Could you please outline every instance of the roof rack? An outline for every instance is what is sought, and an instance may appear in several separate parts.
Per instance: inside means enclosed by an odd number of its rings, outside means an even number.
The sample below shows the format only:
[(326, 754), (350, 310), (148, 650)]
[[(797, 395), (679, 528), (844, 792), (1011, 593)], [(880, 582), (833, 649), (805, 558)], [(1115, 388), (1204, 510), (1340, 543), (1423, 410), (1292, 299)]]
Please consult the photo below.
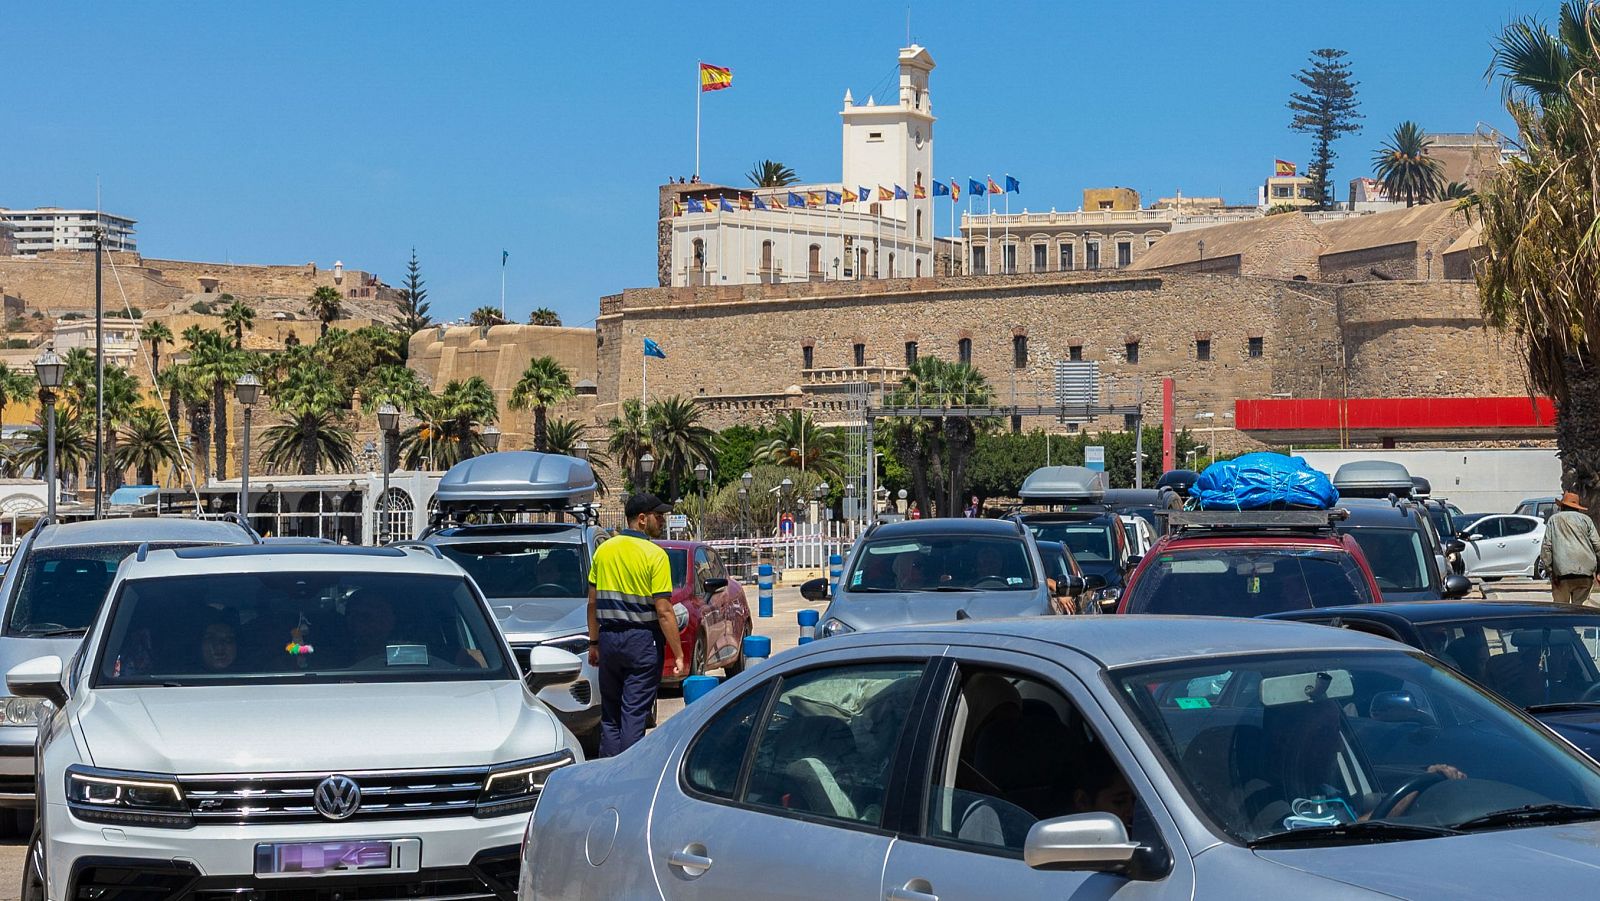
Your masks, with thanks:
[(1243, 531), (1328, 532), (1333, 530), (1336, 523), (1348, 518), (1349, 511), (1336, 508), (1328, 510), (1272, 510), (1202, 511), (1156, 510), (1157, 518), (1166, 520), (1168, 532), (1201, 531)]
[(401, 541), (388, 543), (385, 547), (399, 548), (405, 550), (422, 550), (432, 554), (435, 558), (443, 560), (444, 556), (437, 546), (419, 541)]

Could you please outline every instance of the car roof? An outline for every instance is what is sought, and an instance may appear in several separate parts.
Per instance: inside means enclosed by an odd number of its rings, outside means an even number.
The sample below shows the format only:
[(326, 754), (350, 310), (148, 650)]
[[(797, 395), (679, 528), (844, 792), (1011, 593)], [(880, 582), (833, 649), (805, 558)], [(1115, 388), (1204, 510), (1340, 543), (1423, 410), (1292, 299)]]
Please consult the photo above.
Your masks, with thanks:
[(1354, 615), (1392, 617), (1419, 624), (1438, 622), (1534, 616), (1592, 616), (1600, 621), (1600, 610), (1582, 605), (1524, 601), (1487, 601), (1424, 601), (1388, 602), (1378, 605), (1363, 605), (1317, 608), (1313, 610), (1291, 611), (1284, 616), (1350, 616)]
[(1152, 550), (1153, 554), (1158, 546), (1163, 550), (1180, 548), (1260, 546), (1275, 547), (1325, 547), (1331, 549), (1349, 550), (1341, 536), (1324, 532), (1223, 532), (1203, 531), (1170, 532), (1160, 537)]
[(964, 646), (987, 646), (993, 644), (989, 637), (1031, 639), (1078, 651), (1107, 668), (1166, 661), (1203, 660), (1226, 655), (1297, 650), (1334, 651), (1367, 650), (1398, 650), (1391, 640), (1345, 630), (1334, 630), (1318, 624), (1230, 617), (1118, 615), (1082, 617), (1022, 617), (1000, 620), (968, 620), (955, 624), (926, 627), (896, 627), (851, 634), (812, 644), (811, 649), (838, 647), (845, 642), (880, 643), (885, 638), (905, 643), (919, 637)]
[(459, 525), (447, 527), (427, 535), (421, 540), (427, 543), (469, 543), (477, 541), (489, 542), (511, 538), (538, 538), (555, 542), (581, 543), (585, 536), (585, 525), (574, 522), (553, 523), (514, 523)]
[(1349, 516), (1338, 524), (1339, 528), (1370, 526), (1392, 525), (1398, 522), (1413, 524), (1412, 513), (1420, 513), (1422, 509), (1391, 502), (1386, 499), (1364, 498), (1341, 498), (1339, 506), (1349, 511)]
[(204, 520), (174, 517), (130, 517), (52, 524), (44, 527), (32, 545), (33, 549), (114, 544), (138, 544), (146, 542), (252, 543), (257, 539), (253, 533), (237, 522), (229, 520)]
[(969, 534), (974, 535), (1019, 536), (1018, 523), (1002, 519), (964, 518), (952, 517), (908, 520), (880, 525), (870, 533), (870, 537), (887, 539), (934, 535)]
[(347, 572), (461, 576), (463, 571), (455, 564), (436, 555), (436, 550), (420, 547), (386, 547), (307, 545), (252, 545), (248, 546), (224, 546), (155, 550), (129, 558), (124, 562), (126, 578), (158, 578), (175, 576), (269, 572)]

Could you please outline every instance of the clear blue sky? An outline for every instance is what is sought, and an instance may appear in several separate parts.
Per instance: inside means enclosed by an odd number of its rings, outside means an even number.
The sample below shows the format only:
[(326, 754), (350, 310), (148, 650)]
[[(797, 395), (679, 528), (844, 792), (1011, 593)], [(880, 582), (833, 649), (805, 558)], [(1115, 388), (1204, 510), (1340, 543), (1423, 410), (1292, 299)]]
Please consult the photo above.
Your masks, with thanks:
[[(411, 246), (417, 247), (436, 315), (450, 318), (499, 299), (501, 249), (510, 250), (508, 305), (520, 320), (534, 306), (551, 305), (573, 326), (593, 320), (600, 295), (655, 283), (655, 189), (664, 179), (692, 171), (695, 60), (733, 67), (735, 86), (705, 98), (703, 178), (737, 184), (760, 157), (780, 159), (813, 181), (838, 178), (841, 94), (884, 90), (906, 31), (906, 5), (827, 1), (798, 4), (292, 2), (267, 3), (35, 3), (12, 6), (5, 15), (7, 85), (0, 112), (0, 206), (92, 206), (96, 175), (103, 179), (105, 208), (137, 219), (140, 248), (149, 257), (287, 264), (342, 261), (399, 284)], [(1432, 131), (1472, 131), (1480, 122), (1506, 128), (1497, 93), (1483, 78), (1490, 38), (1512, 16), (1554, 14), (1556, 0), (1458, 0), (1406, 4), (1401, 17), (1388, 4), (1214, 2), (1014, 3), (1004, 17), (964, 2), (914, 3), (912, 36), (932, 52), (937, 177), (1014, 174), (1025, 191), (1012, 207), (1075, 209), (1083, 187), (1119, 184), (1139, 188), (1148, 202), (1175, 189), (1248, 201), (1276, 157), (1306, 163), (1310, 139), (1288, 132), (1285, 102), (1309, 50), (1326, 45), (1350, 50), (1367, 128), (1337, 145), (1336, 181), (1369, 173), (1373, 148), (1403, 118)]]

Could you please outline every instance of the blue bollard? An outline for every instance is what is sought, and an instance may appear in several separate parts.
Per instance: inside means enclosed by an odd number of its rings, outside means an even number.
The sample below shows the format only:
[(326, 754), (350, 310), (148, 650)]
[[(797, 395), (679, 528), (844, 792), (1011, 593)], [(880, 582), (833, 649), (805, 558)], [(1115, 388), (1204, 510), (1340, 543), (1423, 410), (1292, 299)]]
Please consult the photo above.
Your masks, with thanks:
[(773, 570), (771, 564), (764, 563), (759, 565), (758, 574), (758, 616), (771, 618), (773, 614)]
[(842, 573), (843, 556), (839, 554), (832, 554), (830, 557), (830, 598), (837, 592)]
[(816, 627), (820, 618), (819, 611), (812, 609), (805, 609), (797, 612), (797, 622), (799, 626), (799, 644), (806, 644), (816, 639)]
[(682, 682), (682, 693), (685, 704), (693, 703), (717, 687), (720, 681), (716, 676), (701, 675), (687, 676)]
[(742, 656), (744, 664), (747, 668), (764, 662), (771, 656), (771, 640), (768, 636), (750, 635), (744, 638), (742, 642)]

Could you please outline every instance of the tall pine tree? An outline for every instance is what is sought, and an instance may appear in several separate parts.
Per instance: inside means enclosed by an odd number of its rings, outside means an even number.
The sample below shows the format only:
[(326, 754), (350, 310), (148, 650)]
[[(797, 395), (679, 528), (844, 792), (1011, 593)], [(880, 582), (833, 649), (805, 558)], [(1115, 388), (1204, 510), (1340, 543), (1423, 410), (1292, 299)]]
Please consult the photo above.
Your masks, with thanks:
[(1290, 126), (1292, 131), (1312, 135), (1314, 139), (1312, 160), (1307, 171), (1313, 181), (1312, 190), (1321, 208), (1332, 206), (1332, 162), (1336, 155), (1332, 148), (1332, 143), (1342, 135), (1358, 133), (1361, 128), (1355, 89), (1358, 83), (1353, 80), (1344, 50), (1324, 48), (1311, 52), (1311, 65), (1294, 76), (1307, 91), (1292, 93), (1288, 106), (1295, 114)]
[(429, 305), (426, 301), (427, 293), (420, 275), (419, 263), (413, 247), (404, 286), (397, 304), (400, 316), (397, 326), (404, 331), (407, 337), (432, 325), (433, 321), (429, 315)]

